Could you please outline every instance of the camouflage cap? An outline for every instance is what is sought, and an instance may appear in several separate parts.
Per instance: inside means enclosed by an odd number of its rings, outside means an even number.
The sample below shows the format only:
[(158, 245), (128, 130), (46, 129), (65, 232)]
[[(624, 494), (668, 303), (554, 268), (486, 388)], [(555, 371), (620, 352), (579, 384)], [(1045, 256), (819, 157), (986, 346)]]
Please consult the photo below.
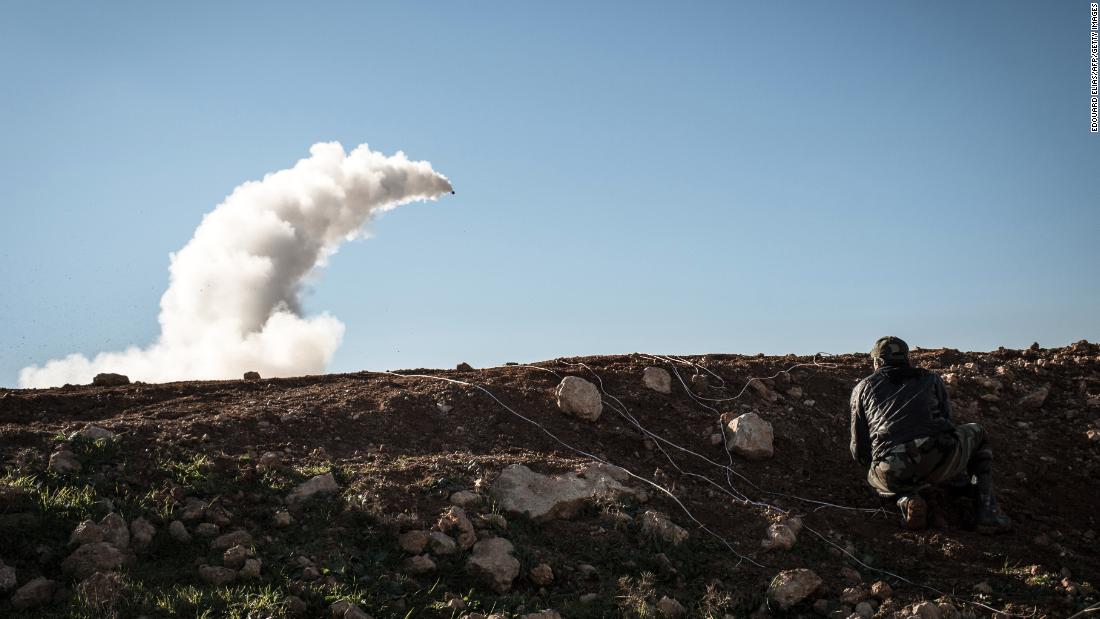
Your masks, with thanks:
[(872, 358), (876, 359), (880, 359), (887, 363), (904, 361), (908, 360), (909, 349), (907, 344), (899, 338), (892, 336), (885, 336), (877, 340), (870, 353)]

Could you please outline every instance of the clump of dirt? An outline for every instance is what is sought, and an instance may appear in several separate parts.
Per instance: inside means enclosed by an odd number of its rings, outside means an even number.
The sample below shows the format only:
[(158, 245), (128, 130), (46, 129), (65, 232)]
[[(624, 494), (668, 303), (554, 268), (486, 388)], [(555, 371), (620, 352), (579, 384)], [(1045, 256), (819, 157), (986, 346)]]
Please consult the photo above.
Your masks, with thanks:
[[(641, 355), (586, 357), (496, 368), (347, 374), (275, 379), (0, 391), (0, 559), (17, 577), (9, 592), (0, 594), (0, 614), (16, 616), (319, 616), (332, 608), (351, 617), (360, 610), (375, 617), (521, 616), (550, 608), (564, 617), (663, 616), (680, 612), (703, 617), (870, 613), (876, 616), (908, 616), (924, 601), (979, 617), (999, 612), (1065, 617), (1097, 603), (1100, 454), (1100, 345), (1081, 342), (1068, 347), (975, 353), (946, 349), (913, 351), (914, 363), (942, 374), (951, 391), (956, 423), (981, 422), (991, 434), (1002, 507), (1016, 521), (1012, 533), (990, 537), (971, 531), (967, 499), (935, 494), (935, 528), (902, 531), (893, 505), (876, 497), (863, 482), (865, 471), (848, 455), (848, 401), (852, 386), (870, 371), (867, 354), (816, 357), (713, 354), (670, 358)], [(545, 475), (582, 470), (592, 457), (625, 468), (634, 492), (598, 498), (570, 519), (539, 522), (501, 512), (488, 489), (504, 467), (518, 463)], [(719, 420), (752, 411), (774, 426), (774, 457), (750, 461), (724, 451)], [(130, 525), (135, 541), (89, 582), (66, 569), (66, 560), (93, 542), (96, 526), (117, 535), (117, 522)], [(495, 577), (467, 566), (474, 549), (453, 543), (460, 533), (440, 527), (454, 501), (482, 540), (506, 538)], [(595, 423), (566, 415), (555, 404), (555, 389), (565, 375), (593, 381), (604, 393), (604, 412)], [(785, 611), (766, 598), (767, 585), (780, 570), (813, 569), (824, 583)], [(656, 511), (689, 534), (677, 544), (642, 527)], [(671, 394), (645, 387), (642, 372), (653, 365), (673, 373)], [(798, 517), (797, 542), (761, 544)], [(308, 499), (287, 500), (295, 488), (314, 478)], [(91, 425), (109, 432), (72, 437)]]

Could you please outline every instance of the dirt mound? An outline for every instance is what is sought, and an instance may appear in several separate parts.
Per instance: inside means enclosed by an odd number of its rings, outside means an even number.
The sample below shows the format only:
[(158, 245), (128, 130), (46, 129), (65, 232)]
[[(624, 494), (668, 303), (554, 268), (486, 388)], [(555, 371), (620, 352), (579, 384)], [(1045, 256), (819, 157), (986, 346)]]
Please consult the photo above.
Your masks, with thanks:
[[(0, 598), (0, 614), (18, 616), (299, 616), (450, 617), (488, 615), (573, 617), (807, 615), (921, 616), (990, 615), (993, 609), (1035, 616), (1068, 616), (1097, 602), (1100, 487), (1100, 347), (1083, 341), (1070, 347), (969, 353), (950, 350), (915, 350), (913, 362), (943, 375), (952, 393), (956, 422), (981, 422), (992, 435), (1002, 505), (1017, 525), (1012, 533), (988, 538), (969, 529), (967, 499), (933, 495), (934, 529), (901, 531), (893, 505), (876, 498), (862, 481), (865, 472), (848, 456), (848, 400), (852, 386), (870, 371), (868, 356), (775, 357), (716, 354), (673, 358), (642, 355), (579, 358), (476, 370), (367, 373), (276, 379), (0, 391), (0, 574), (12, 568), (17, 580)], [(541, 475), (582, 473), (595, 458), (630, 472), (617, 475), (631, 491), (597, 496), (567, 518), (537, 522), (499, 509), (492, 485), (504, 468), (518, 463)], [(750, 461), (725, 451), (719, 421), (753, 411), (774, 427), (774, 457)], [(590, 422), (559, 411), (554, 393), (565, 375), (593, 381), (605, 395), (600, 419)], [(823, 581), (808, 594), (776, 593), (779, 572), (809, 569)], [(645, 368), (660, 367), (672, 373), (671, 394), (645, 386)]]

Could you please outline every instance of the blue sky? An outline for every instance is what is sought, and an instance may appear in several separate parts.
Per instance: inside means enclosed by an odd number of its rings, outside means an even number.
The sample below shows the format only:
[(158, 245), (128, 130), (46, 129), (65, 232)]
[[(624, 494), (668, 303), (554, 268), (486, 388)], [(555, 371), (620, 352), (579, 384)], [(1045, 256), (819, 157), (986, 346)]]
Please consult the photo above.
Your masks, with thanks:
[(1100, 137), (1088, 131), (1088, 2), (1013, 2), (385, 3), (5, 3), (0, 21), (0, 205), (0, 385), (14, 386), (19, 368), (74, 352), (90, 353), (148, 344), (156, 337), (158, 301), (167, 284), (168, 253), (184, 246), (203, 216), (240, 183), (292, 165), (315, 142), (333, 140), (426, 159), (453, 181), (458, 193), (438, 203), (403, 206), (373, 224), (374, 238), (345, 245), (312, 283), (304, 301), (307, 313), (330, 311), (348, 326), (330, 371), (492, 364), (572, 355), (642, 351), (671, 353), (865, 351), (880, 334), (897, 334), (916, 346), (979, 350), (1100, 339)]

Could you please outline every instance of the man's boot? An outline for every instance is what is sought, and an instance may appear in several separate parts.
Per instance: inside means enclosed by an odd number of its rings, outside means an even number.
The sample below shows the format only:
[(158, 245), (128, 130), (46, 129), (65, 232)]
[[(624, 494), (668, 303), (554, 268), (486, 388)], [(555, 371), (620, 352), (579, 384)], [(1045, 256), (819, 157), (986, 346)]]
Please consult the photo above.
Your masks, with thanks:
[(992, 485), (991, 473), (980, 473), (978, 477), (977, 521), (976, 525), (979, 532), (987, 534), (1003, 533), (1012, 529), (1012, 521), (1000, 511), (997, 502)]
[(928, 507), (926, 501), (917, 494), (901, 496), (897, 501), (897, 505), (901, 511), (902, 527), (909, 530), (917, 530), (926, 528), (927, 524)]

